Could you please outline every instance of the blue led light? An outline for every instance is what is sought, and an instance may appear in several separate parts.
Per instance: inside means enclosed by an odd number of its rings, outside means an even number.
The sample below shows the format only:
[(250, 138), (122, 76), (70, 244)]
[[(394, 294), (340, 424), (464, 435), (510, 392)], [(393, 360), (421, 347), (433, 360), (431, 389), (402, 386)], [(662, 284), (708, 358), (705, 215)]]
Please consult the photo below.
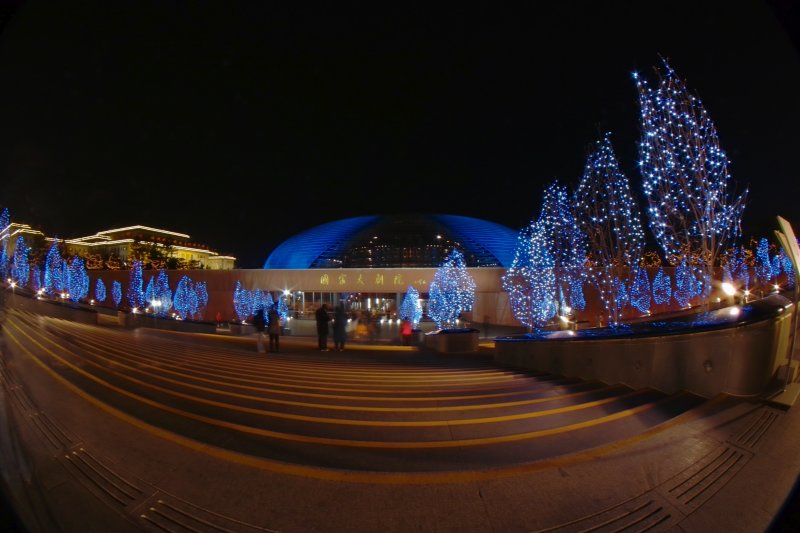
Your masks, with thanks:
[(454, 324), (456, 320), (462, 312), (470, 310), (474, 302), (475, 282), (467, 271), (463, 254), (457, 250), (453, 250), (436, 272), (429, 288), (429, 315), (437, 324), (439, 328)]

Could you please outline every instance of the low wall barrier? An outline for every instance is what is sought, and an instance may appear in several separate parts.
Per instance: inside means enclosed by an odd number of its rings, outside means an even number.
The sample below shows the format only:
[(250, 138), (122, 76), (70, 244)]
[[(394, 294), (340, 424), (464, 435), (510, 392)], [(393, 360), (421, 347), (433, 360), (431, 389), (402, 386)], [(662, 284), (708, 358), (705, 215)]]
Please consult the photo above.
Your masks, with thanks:
[(778, 368), (789, 364), (793, 304), (781, 295), (775, 294), (740, 307), (735, 306), (666, 321), (654, 321), (627, 328), (569, 331), (497, 338), (495, 344), (495, 361), (501, 364), (582, 379), (596, 379), (609, 384), (623, 384), (636, 389), (648, 387), (671, 394), (684, 390), (708, 398), (723, 393), (738, 396), (756, 396), (762, 394), (776, 376)]

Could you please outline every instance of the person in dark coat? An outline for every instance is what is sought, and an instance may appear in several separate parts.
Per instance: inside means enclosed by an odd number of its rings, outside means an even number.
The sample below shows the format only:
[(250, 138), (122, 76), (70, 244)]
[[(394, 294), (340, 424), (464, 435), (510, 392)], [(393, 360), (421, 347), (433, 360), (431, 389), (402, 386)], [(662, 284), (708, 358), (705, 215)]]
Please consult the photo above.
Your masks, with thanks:
[(347, 332), (346, 331), (347, 319), (343, 304), (341, 304), (335, 309), (333, 328), (333, 336), (335, 348), (338, 351), (343, 351), (345, 344)]
[(281, 331), (280, 315), (277, 310), (277, 305), (273, 305), (268, 314), (268, 327), (267, 327), (269, 338), (269, 352), (279, 352), (279, 338)]
[(319, 350), (322, 351), (328, 351), (327, 346), (327, 340), (329, 332), (329, 325), (330, 317), (327, 310), (327, 305), (323, 303), (317, 310), (315, 314), (318, 338)]
[(265, 352), (264, 341), (264, 334), (266, 323), (263, 309), (259, 309), (254, 316), (253, 321), (257, 334), (257, 351), (261, 353)]

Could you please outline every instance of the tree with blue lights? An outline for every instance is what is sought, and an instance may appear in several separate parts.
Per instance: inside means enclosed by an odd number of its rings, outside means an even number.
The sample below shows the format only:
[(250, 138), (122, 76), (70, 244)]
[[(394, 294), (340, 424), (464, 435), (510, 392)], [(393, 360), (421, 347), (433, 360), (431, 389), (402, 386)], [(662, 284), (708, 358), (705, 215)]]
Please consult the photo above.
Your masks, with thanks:
[(263, 291), (257, 288), (250, 292), (251, 309), (248, 315), (255, 315), (259, 310), (263, 310), (265, 317), (274, 304), (271, 293), (268, 291)]
[(419, 299), (419, 293), (413, 286), (409, 286), (400, 306), (398, 312), (399, 317), (404, 320), (409, 320), (413, 325), (416, 328), (422, 317), (422, 308)]
[[(640, 266), (645, 239), (638, 208), (631, 192), (628, 179), (621, 171), (610, 140), (610, 136), (607, 132), (601, 139), (595, 142), (593, 150), (587, 158), (583, 175), (575, 194), (575, 215), (578, 225), (587, 239), (591, 261), (590, 276), (598, 291), (609, 322), (613, 326), (620, 322), (625, 304), (628, 300), (627, 289)], [(625, 295), (619, 291), (626, 287)]]
[(63, 260), (56, 241), (54, 240), (45, 258), (45, 265), (43, 287), (45, 291), (49, 296), (63, 290), (63, 285), (60, 281), (62, 270), (62, 264)]
[(122, 286), (119, 281), (115, 280), (112, 284), (112, 299), (114, 303), (115, 307), (119, 307), (120, 303), (122, 299)]
[(474, 302), (475, 283), (467, 270), (463, 254), (457, 250), (453, 250), (436, 272), (429, 288), (429, 316), (436, 322), (439, 329), (449, 325), (453, 325), (461, 313), (470, 310)]
[(130, 307), (133, 308), (143, 308), (145, 304), (144, 297), (142, 273), (142, 262), (138, 260), (133, 260), (129, 276), (129, 285), (126, 294), (126, 298)]
[(672, 298), (672, 292), (671, 279), (669, 275), (665, 274), (663, 267), (660, 267), (654, 278), (652, 286), (652, 291), (653, 301), (658, 305), (668, 304)]
[(243, 322), (252, 314), (252, 295), (250, 291), (242, 287), (241, 283), (237, 280), (234, 290), (233, 301), (235, 311), (238, 319)]
[(8, 254), (8, 248), (7, 243), (8, 239), (4, 239), (2, 248), (0, 251), (0, 276), (5, 278), (9, 272), (11, 267), (11, 259)]
[(34, 292), (38, 292), (42, 287), (42, 273), (41, 268), (39, 264), (34, 264), (31, 270), (31, 286)]
[(148, 304), (152, 305), (155, 298), (155, 276), (151, 275), (144, 291), (144, 296), (145, 300)]
[(515, 317), (532, 331), (539, 331), (555, 316), (557, 304), (555, 300), (556, 290), (555, 262), (551, 254), (544, 225), (537, 219), (521, 230), (518, 236), (514, 259), (511, 266), (502, 278), (503, 288), (508, 294), (512, 311)]
[(193, 312), (193, 298), (190, 296), (195, 292), (191, 278), (187, 275), (182, 276), (177, 285), (175, 290), (173, 306), (175, 310), (183, 320), (184, 319)]
[(202, 316), (205, 312), (209, 299), (207, 287), (207, 283), (203, 281), (204, 282), (197, 282), (195, 285), (195, 291), (197, 295), (197, 309), (196, 313)]
[(782, 256), (782, 262), (783, 271), (785, 272), (787, 281), (787, 288), (794, 288), (795, 284), (795, 277), (794, 268), (792, 263), (790, 257), (781, 250)]
[(105, 284), (102, 279), (98, 277), (95, 286), (95, 299), (100, 303), (104, 303), (107, 297), (106, 288)]
[(769, 244), (767, 238), (761, 238), (758, 243), (756, 254), (755, 271), (755, 282), (762, 287), (768, 285), (769, 281), (772, 277), (771, 266), (769, 255)]
[(784, 252), (781, 248), (776, 255), (771, 258), (771, 279), (777, 282), (779, 277), (783, 271), (782, 266), (782, 261)]
[[(582, 284), (585, 278), (584, 265), (586, 261), (586, 240), (575, 219), (567, 188), (554, 181), (545, 189), (539, 218), (545, 240), (554, 263), (554, 272), (556, 279), (556, 288), (558, 312), (562, 314), (569, 314), (568, 308), (583, 309)], [(573, 295), (573, 289), (579, 291)]]
[(642, 137), (639, 146), (639, 166), (644, 182), (644, 190), (647, 200), (650, 227), (670, 264), (677, 265), (686, 260), (689, 268), (705, 271), (705, 275), (695, 275), (706, 282), (700, 292), (706, 296), (710, 294), (709, 282), (722, 251), (733, 244), (741, 235), (741, 222), (747, 191), (737, 196), (732, 190), (727, 155), (720, 147), (716, 129), (700, 99), (691, 94), (672, 68), (664, 61), (663, 70), (655, 69), (660, 83), (655, 87), (650, 87), (646, 80), (634, 74), (639, 95)]
[(639, 267), (630, 289), (630, 304), (643, 314), (649, 312), (651, 304), (651, 288), (649, 278), (645, 268)]
[[(0, 247), (0, 276), (5, 278), (9, 271), (11, 259), (9, 256), (8, 251), (10, 236), (8, 235), (2, 235), (2, 244)], [(0, 215), (0, 233), (10, 225), (10, 217), (8, 209), (5, 207)]]
[(28, 256), (29, 254), (29, 249), (24, 238), (20, 236), (16, 242), (11, 270), (11, 277), (20, 287), (24, 287), (29, 283), (30, 269)]
[(727, 252), (723, 258), (724, 263), (723, 268), (723, 281), (730, 283), (744, 291), (749, 290), (750, 284), (750, 274), (749, 267), (747, 263), (747, 251), (742, 247), (734, 247)]
[(691, 299), (695, 297), (699, 292), (694, 270), (688, 263), (685, 257), (676, 270), (675, 288), (673, 292), (673, 296), (678, 305), (682, 308), (689, 307)]
[(89, 289), (89, 278), (85, 266), (84, 260), (75, 255), (68, 267), (67, 281), (68, 285), (67, 289), (70, 301), (77, 302), (87, 297)]
[(277, 311), (280, 317), (281, 322), (285, 324), (287, 322), (289, 314), (289, 308), (286, 294), (281, 293), (276, 300), (274, 305), (278, 306), (277, 307)]
[(157, 316), (163, 317), (167, 316), (170, 310), (173, 306), (173, 297), (171, 289), (170, 289), (168, 276), (165, 269), (159, 269), (157, 277), (154, 286), (153, 294), (155, 301), (159, 303), (154, 307), (154, 311)]

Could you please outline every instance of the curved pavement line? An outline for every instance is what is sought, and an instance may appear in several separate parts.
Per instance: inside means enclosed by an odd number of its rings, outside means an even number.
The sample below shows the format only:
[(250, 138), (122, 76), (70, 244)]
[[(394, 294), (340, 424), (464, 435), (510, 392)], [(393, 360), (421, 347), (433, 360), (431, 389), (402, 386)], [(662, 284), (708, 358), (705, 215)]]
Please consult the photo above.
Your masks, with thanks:
[[(288, 441), (310, 444), (358, 448), (401, 449), (435, 449), (486, 445), (521, 441), (560, 434), (596, 426), (609, 422), (638, 414), (656, 407), (663, 400), (623, 410), (598, 418), (555, 428), (544, 429), (515, 434), (471, 439), (456, 439), (445, 441), (377, 441), (349, 440), (293, 434), (262, 429), (224, 421), (189, 412), (148, 399), (111, 384), (85, 371), (60, 357), (21, 330), (15, 323), (11, 325), (52, 357), (79, 374), (110, 390), (156, 409), (210, 425), (242, 433)], [(37, 357), (21, 343), (14, 335), (9, 332), (11, 339), (32, 357)]]
[[(178, 369), (187, 369), (186, 363), (195, 361), (177, 361), (173, 358), (152, 358), (140, 351), (136, 352), (118, 347), (111, 347), (99, 344), (94, 337), (88, 338), (83, 335), (61, 329), (61, 331), (79, 338), (80, 342), (93, 346), (98, 349), (118, 354), (133, 363), (139, 363), (148, 362), (142, 366), (151, 366), (162, 370), (166, 367)], [(412, 397), (403, 396), (391, 397), (382, 396), (369, 398), (379, 401), (431, 401), (473, 399), (481, 399), (494, 397), (513, 396), (529, 393), (531, 389), (524, 389), (520, 388), (511, 392), (471, 395), (454, 396)], [(246, 379), (241, 379), (223, 374), (214, 374), (221, 378), (231, 377), (229, 381), (210, 380), (201, 376), (208, 375), (205, 371), (194, 374), (177, 372), (172, 370), (164, 370), (172, 374), (182, 376), (201, 381), (224, 384), (236, 388), (263, 390), (263, 387), (251, 387), (235, 383), (241, 381), (267, 386), (274, 385), (275, 382)], [(365, 396), (326, 395), (301, 393), (306, 396), (344, 399), (363, 400)], [(511, 385), (518, 385), (519, 378), (531, 378), (522, 373), (513, 373), (515, 379), (506, 384)], [(486, 387), (471, 387), (459, 389), (446, 389), (446, 393), (458, 390), (486, 390)], [(372, 389), (342, 389), (375, 393), (385, 393), (385, 389), (376, 390)], [(283, 390), (270, 389), (271, 392), (290, 395), (300, 395), (300, 393)], [(218, 358), (229, 358), (230, 352), (216, 352)], [(536, 380), (533, 384), (550, 384), (550, 380)], [(393, 376), (393, 370), (388, 370), (382, 376)], [(419, 393), (427, 390), (417, 389), (409, 392)], [(261, 370), (265, 368), (263, 364), (254, 368)], [(436, 392), (442, 392), (441, 388), (430, 390)], [(427, 384), (430, 380), (422, 380)], [(592, 381), (586, 381), (582, 383), (592, 383)], [(267, 376), (273, 375), (266, 371)], [(207, 368), (201, 364), (200, 368)], [(551, 381), (564, 381), (562, 379)]]
[(596, 459), (647, 439), (670, 428), (700, 418), (704, 412), (724, 400), (724, 396), (719, 396), (707, 402), (701, 407), (684, 413), (637, 435), (588, 450), (564, 456), (506, 467), (450, 472), (363, 472), (298, 465), (260, 458), (208, 445), (148, 424), (113, 407), (90, 395), (55, 372), (49, 366), (23, 347), (37, 366), (38, 366), (63, 386), (99, 409), (143, 431), (177, 445), (221, 460), (274, 473), (328, 481), (367, 484), (399, 485), (446, 484), (463, 483), (523, 475), (542, 470)]
[[(382, 393), (399, 388), (407, 388), (409, 392), (420, 393), (441, 391), (441, 389), (417, 389), (418, 385), (406, 383), (392, 386), (388, 385), (383, 388), (367, 389), (343, 387), (336, 388), (315, 386), (300, 385), (296, 383), (307, 383), (308, 379), (297, 379), (287, 378), (282, 381), (265, 382), (248, 378), (239, 378), (234, 375), (229, 379), (252, 383), (269, 384), (297, 388), (307, 388), (317, 390), (345, 391), (375, 393)], [(529, 377), (519, 373), (509, 373), (509, 376), (500, 376), (496, 379), (490, 380), (482, 379), (478, 382), (488, 385), (503, 384), (514, 385), (514, 383)], [(463, 387), (456, 389), (446, 389), (451, 392), (461, 391), (484, 390), (486, 387)], [(457, 385), (464, 380), (456, 376), (448, 379), (448, 381), (455, 381)], [(321, 381), (317, 383), (324, 383), (329, 385), (343, 383), (339, 381)], [(420, 379), (416, 380), (428, 385), (431, 383), (431, 379)], [(303, 370), (292, 373), (305, 378)], [(439, 381), (440, 386), (446, 388), (449, 384)], [(362, 382), (375, 386), (374, 380), (368, 381)], [(362, 381), (352, 381), (347, 383), (361, 383)], [(171, 366), (180, 367), (173, 362)], [(305, 368), (314, 368), (310, 365)], [(476, 378), (471, 381), (478, 381)]]
[[(264, 410), (220, 402), (175, 391), (137, 379), (83, 358), (45, 336), (47, 342), (58, 349), (120, 379), (148, 389), (196, 403), (259, 416), (334, 425), (378, 427), (441, 427), (475, 425), (530, 419), (566, 413), (595, 407), (643, 394), (646, 390), (634, 391), (622, 395), (546, 410), (483, 418), (421, 421), (395, 421), (328, 418)], [(115, 391), (126, 390), (111, 384), (99, 377), (87, 372), (87, 375), (94, 376), (95, 381)], [(207, 392), (220, 393), (216, 389), (196, 387)], [(32, 337), (14, 325), (17, 329), (31, 341), (36, 342)], [(166, 380), (183, 386), (187, 385), (176, 380)], [(59, 358), (63, 362), (74, 368), (78, 367)], [(245, 399), (257, 400), (259, 398), (246, 396)], [(435, 412), (438, 408), (429, 408)], [(133, 369), (124, 365), (116, 364), (124, 367)], [(355, 407), (354, 411), (361, 411)], [(45, 348), (37, 342), (40, 347)]]
[[(144, 363), (133, 355), (119, 355), (129, 363), (139, 364), (138, 368), (122, 362), (117, 358), (108, 357), (93, 349), (83, 348), (86, 352), (98, 359), (111, 363), (115, 367), (120, 367), (164, 382), (176, 384), (188, 388), (234, 398), (258, 402), (326, 410), (365, 412), (388, 412), (395, 413), (408, 412), (412, 413), (486, 410), (537, 404), (574, 398), (604, 390), (624, 387), (609, 386), (603, 388), (531, 399), (495, 403), (475, 404), (467, 404), (433, 407), (384, 407), (337, 405), (284, 400), (246, 394), (198, 385), (148, 372), (142, 369), (155, 369), (168, 374), (206, 383), (266, 392), (273, 392), (267, 389), (249, 386), (239, 386), (230, 383), (173, 371), (154, 364)], [(94, 365), (123, 378), (157, 390), (164, 390), (158, 386), (113, 371), (111, 367), (106, 367), (94, 363)], [(430, 397), (427, 401), (452, 401), (454, 397)], [(486, 394), (482, 396), (466, 396), (458, 399), (485, 399)], [(345, 397), (365, 401), (373, 401), (372, 397)], [(69, 353), (72, 352), (49, 339), (50, 343)], [(329, 395), (325, 397), (342, 400), (341, 396)], [(212, 404), (226, 407), (230, 404), (213, 402)], [(629, 397), (629, 393), (614, 398)], [(267, 415), (272, 415), (271, 411), (262, 411)], [(571, 410), (564, 408), (557, 408), (554, 412), (560, 412), (560, 409)], [(405, 398), (397, 398), (398, 401), (405, 401)], [(188, 399), (195, 397), (180, 395)], [(378, 398), (383, 402), (387, 398)], [(167, 393), (174, 394), (170, 389)]]

